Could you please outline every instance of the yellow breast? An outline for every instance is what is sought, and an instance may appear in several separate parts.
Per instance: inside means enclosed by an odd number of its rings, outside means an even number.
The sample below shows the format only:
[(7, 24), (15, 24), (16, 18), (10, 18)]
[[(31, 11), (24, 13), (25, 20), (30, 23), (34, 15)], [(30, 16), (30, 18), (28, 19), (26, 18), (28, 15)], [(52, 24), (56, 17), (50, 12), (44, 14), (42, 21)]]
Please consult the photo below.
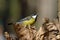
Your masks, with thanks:
[(35, 19), (33, 18), (32, 18), (29, 20), (23, 21), (24, 26), (25, 25), (29, 25), (30, 23), (30, 25), (34, 23)]

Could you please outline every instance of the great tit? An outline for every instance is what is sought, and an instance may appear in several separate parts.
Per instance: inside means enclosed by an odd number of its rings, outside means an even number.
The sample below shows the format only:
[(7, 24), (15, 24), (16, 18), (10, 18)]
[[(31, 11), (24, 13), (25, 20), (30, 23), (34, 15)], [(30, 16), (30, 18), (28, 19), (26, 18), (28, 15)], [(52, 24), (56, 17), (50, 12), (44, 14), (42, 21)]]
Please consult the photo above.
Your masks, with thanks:
[[(37, 14), (33, 14), (33, 15), (28, 16), (22, 19), (15, 23), (18, 24), (23, 24), (25, 26), (29, 26), (33, 24), (36, 20), (37, 18)], [(9, 25), (12, 24), (14, 23), (9, 23)]]

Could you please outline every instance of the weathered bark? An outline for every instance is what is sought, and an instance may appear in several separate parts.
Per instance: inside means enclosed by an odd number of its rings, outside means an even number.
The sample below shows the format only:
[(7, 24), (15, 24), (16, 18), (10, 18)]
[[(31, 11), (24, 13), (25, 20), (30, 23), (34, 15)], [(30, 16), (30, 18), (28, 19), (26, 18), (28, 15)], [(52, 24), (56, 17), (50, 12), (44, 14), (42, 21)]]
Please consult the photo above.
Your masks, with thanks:
[[(57, 25), (55, 24), (57, 23), (51, 22), (47, 23), (43, 26), (41, 27), (40, 28), (37, 32), (36, 36), (36, 40), (59, 40), (60, 38), (60, 33)], [(47, 29), (47, 30), (46, 31), (46, 29)]]
[(21, 24), (15, 24), (14, 27), (16, 33), (18, 38), (20, 39), (18, 40), (34, 40), (36, 33), (36, 28), (35, 30), (34, 26), (30, 26), (30, 30), (27, 25), (26, 27)]

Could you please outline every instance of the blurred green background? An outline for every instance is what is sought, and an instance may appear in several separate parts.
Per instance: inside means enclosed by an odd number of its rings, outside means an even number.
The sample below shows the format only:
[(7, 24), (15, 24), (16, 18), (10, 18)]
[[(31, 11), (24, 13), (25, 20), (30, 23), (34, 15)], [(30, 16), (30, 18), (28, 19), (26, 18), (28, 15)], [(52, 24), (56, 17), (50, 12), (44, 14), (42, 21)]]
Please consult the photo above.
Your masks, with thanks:
[[(13, 22), (15, 22), (27, 16), (32, 14), (35, 9), (36, 9), (35, 4), (31, 7), (30, 6), (29, 2), (26, 2), (29, 0), (0, 0), (0, 26), (1, 24), (0, 28), (2, 26), (5, 32), (6, 31), (14, 33), (13, 27), (12, 26), (14, 25), (8, 25), (8, 23)], [(33, 2), (32, 1), (32, 3), (33, 3)]]

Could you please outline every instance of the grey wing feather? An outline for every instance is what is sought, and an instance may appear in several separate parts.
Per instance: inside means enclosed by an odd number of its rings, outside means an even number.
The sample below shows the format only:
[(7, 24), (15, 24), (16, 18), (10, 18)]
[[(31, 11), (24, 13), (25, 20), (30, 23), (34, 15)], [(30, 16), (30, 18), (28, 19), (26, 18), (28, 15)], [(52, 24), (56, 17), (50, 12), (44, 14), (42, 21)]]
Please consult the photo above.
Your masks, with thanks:
[(27, 17), (26, 17), (22, 19), (15, 23), (17, 24), (21, 24), (23, 21), (31, 19), (31, 17), (29, 16)]
[(28, 17), (24, 18), (18, 21), (21, 22), (27, 20), (28, 20), (32, 17)]

